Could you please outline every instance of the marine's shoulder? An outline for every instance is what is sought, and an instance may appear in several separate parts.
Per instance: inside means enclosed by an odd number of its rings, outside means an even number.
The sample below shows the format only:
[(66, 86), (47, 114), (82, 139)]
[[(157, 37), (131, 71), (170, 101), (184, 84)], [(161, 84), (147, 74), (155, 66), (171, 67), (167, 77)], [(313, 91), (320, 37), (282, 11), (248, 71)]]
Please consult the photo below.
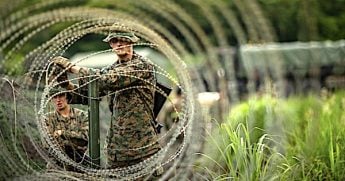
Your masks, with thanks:
[(76, 108), (71, 108), (74, 113), (78, 115), (85, 114), (83, 115), (88, 115), (86, 114), (87, 112), (86, 111)]
[(138, 61), (150, 64), (153, 62), (148, 58), (146, 57), (136, 53), (135, 51), (133, 54), (133, 59), (132, 57), (133, 61)]

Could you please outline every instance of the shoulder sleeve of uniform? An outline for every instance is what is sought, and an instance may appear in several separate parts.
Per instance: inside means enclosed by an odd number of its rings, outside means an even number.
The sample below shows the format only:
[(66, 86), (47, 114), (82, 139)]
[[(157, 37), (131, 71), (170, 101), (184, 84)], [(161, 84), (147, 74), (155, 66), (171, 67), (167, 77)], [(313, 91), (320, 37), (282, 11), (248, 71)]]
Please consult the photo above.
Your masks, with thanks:
[(75, 113), (78, 118), (79, 116), (79, 120), (80, 118), (83, 122), (88, 121), (88, 113), (86, 111), (75, 108), (73, 108)]

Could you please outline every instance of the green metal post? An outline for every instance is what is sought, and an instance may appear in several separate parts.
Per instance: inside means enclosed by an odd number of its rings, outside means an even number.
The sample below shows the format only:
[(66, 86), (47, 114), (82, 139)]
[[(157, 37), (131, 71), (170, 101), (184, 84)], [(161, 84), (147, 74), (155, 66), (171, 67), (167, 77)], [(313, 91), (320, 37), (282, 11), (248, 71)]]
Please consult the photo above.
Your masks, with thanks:
[(93, 81), (94, 77), (90, 77), (89, 80), (90, 81), (88, 87), (88, 94), (89, 100), (88, 98), (89, 114), (89, 153), (91, 160), (93, 168), (101, 166), (100, 165), (100, 139), (99, 118), (99, 101), (98, 97), (99, 95), (99, 91), (98, 82), (94, 80)]

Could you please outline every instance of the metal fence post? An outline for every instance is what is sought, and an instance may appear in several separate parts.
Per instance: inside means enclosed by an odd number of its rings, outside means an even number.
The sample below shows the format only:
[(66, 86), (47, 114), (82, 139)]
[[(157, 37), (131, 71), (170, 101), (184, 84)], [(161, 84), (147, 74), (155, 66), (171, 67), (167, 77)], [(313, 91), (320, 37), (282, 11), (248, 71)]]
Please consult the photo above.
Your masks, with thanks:
[(89, 153), (91, 160), (92, 167), (99, 167), (100, 165), (100, 142), (99, 111), (99, 98), (98, 100), (99, 95), (99, 91), (98, 82), (92, 75), (94, 75), (94, 72), (91, 72), (91, 77), (89, 78), (88, 91), (88, 103), (89, 111), (88, 109), (89, 117)]

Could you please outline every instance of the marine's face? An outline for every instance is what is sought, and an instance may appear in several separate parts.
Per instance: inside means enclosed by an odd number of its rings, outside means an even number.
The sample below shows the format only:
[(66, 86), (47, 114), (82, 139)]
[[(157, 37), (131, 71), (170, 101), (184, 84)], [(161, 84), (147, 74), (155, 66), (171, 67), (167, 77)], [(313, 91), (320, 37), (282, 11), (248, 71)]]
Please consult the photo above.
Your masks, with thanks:
[(110, 46), (118, 56), (126, 56), (132, 53), (133, 49), (132, 43), (130, 42), (124, 41), (114, 38), (109, 41)]
[(56, 109), (59, 110), (63, 110), (67, 107), (68, 103), (68, 98), (67, 100), (66, 94), (61, 94), (54, 96), (52, 99), (52, 100), (54, 104)]

